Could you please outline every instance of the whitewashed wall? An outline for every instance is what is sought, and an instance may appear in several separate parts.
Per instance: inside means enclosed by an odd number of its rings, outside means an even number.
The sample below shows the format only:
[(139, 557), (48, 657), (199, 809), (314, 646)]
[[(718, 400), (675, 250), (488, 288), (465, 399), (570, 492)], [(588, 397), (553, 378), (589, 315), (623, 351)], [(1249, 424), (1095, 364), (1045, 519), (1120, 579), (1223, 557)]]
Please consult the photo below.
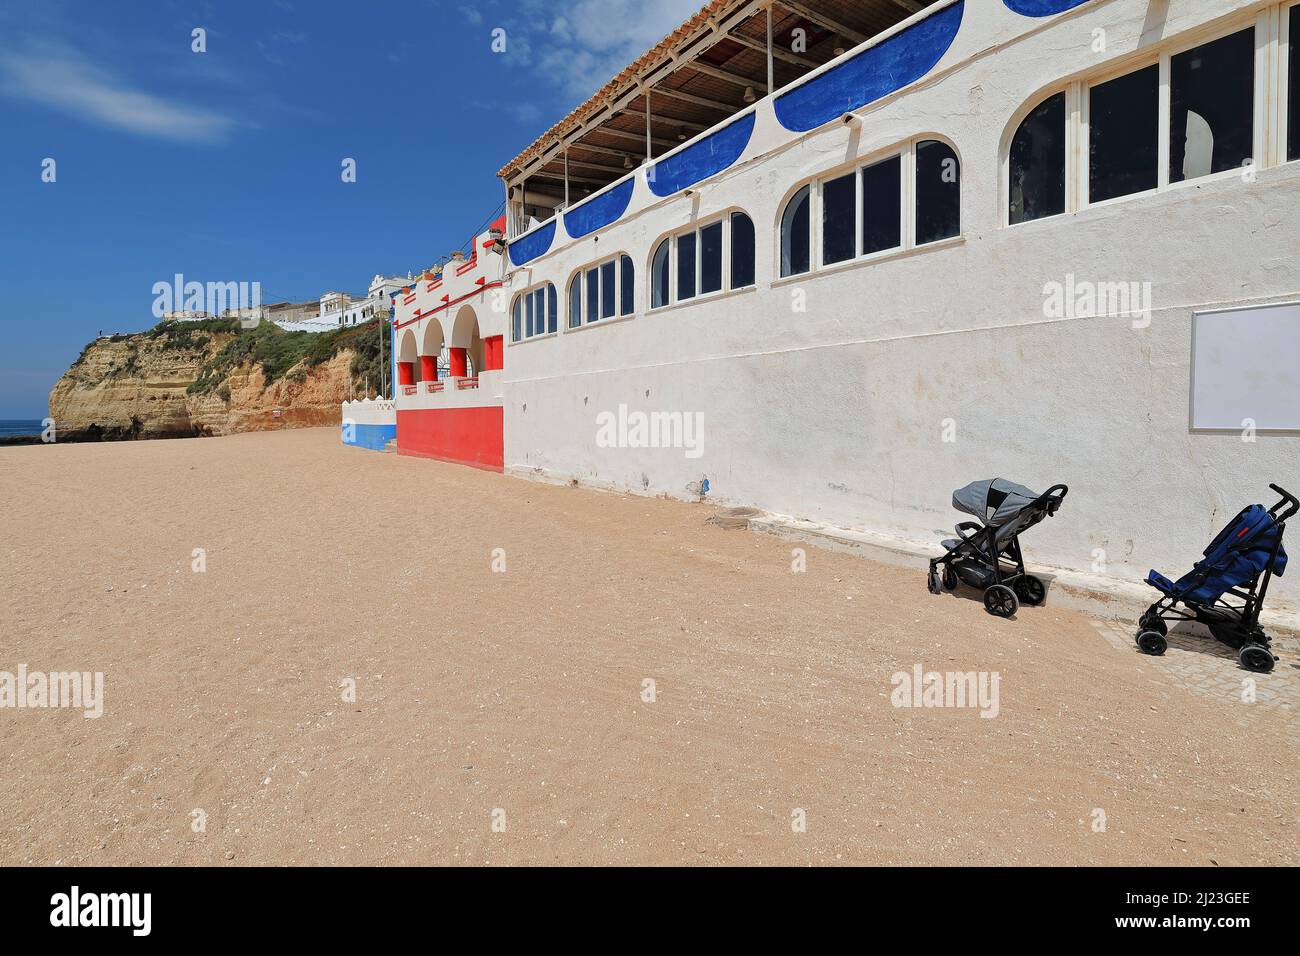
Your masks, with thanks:
[[(1251, 501), (1272, 502), (1269, 481), (1300, 491), (1300, 437), (1261, 434), (1253, 444), (1231, 435), (1190, 434), (1188, 424), (1190, 316), (1197, 309), (1300, 298), (1300, 163), (1260, 170), (1254, 183), (1232, 174), (1007, 228), (1000, 157), (1009, 131), (1044, 89), (1064, 79), (1122, 66), (1126, 57), (1231, 14), (1270, 5), (1199, 0), (1110, 0), (1041, 21), (1017, 16), (997, 0), (969, 0), (956, 44), (925, 80), (862, 111), (859, 131), (836, 123), (799, 138), (779, 129), (767, 100), (758, 103), (755, 135), (738, 165), (684, 195), (657, 200), (639, 176), (629, 213), (617, 224), (574, 243), (559, 233), (551, 253), (513, 275), (515, 289), (549, 278), (561, 292), (559, 334), (508, 346), (504, 374), (507, 470), (688, 498), (688, 485), (708, 476), (712, 499), (929, 542), (962, 517), (949, 506), (952, 490), (972, 480), (1000, 475), (1040, 490), (1061, 481), (1072, 489), (1061, 513), (1025, 538), (1029, 559), (1086, 571), (1105, 548), (1108, 574), (1133, 581), (1153, 566), (1175, 575), (1187, 569), (1222, 523)], [(797, 184), (928, 133), (954, 142), (962, 161), (962, 238), (868, 263), (843, 265), (775, 282), (779, 210)], [(732, 206), (746, 210), (756, 225), (758, 287), (647, 313), (649, 256), (662, 235)], [(566, 287), (573, 269), (623, 250), (637, 263), (637, 316), (566, 331)], [(1129, 317), (1047, 321), (1042, 287), (1069, 274), (1081, 279), (1151, 281), (1154, 308), (1149, 329), (1133, 329)], [(598, 448), (596, 415), (624, 403), (632, 410), (703, 412), (703, 456), (689, 460), (680, 449)], [(1300, 596), (1300, 573), (1277, 582), (1274, 595), (1294, 603)], [(943, 419), (955, 420), (956, 442), (941, 441)], [(1107, 53), (1092, 51), (1096, 28), (1106, 30)], [(807, 313), (791, 311), (796, 289), (807, 295)]]

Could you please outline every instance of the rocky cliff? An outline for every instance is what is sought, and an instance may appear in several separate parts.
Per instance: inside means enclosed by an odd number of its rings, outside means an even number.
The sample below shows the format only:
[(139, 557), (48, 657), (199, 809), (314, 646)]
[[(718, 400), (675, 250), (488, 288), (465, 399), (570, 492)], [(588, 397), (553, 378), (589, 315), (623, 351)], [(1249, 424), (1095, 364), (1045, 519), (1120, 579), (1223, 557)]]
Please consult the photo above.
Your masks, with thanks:
[(212, 321), (201, 323), (165, 323), (145, 333), (97, 339), (88, 346), (50, 392), (49, 407), (60, 441), (138, 439), (221, 435), (278, 428), (332, 425), (340, 422), (340, 403), (352, 395), (364, 396), (367, 381), (373, 393), (378, 381), (378, 331), (373, 323), (332, 333), (285, 332), (268, 323), (249, 331), (236, 324)]

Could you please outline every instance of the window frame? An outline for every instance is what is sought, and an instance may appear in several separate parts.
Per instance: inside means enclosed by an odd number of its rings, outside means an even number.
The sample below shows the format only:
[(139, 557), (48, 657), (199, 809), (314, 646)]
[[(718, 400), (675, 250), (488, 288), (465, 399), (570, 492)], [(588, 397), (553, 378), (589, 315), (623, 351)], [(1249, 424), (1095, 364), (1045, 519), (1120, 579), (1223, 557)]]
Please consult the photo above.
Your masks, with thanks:
[[(851, 163), (841, 164), (792, 185), (778, 209), (774, 229), (776, 274), (772, 281), (774, 285), (794, 282), (815, 275), (964, 242), (966, 237), (965, 190), (960, 188), (965, 172), (965, 164), (960, 150), (951, 137), (928, 130), (856, 158)], [(939, 141), (952, 151), (958, 162), (958, 231), (955, 235), (920, 244), (916, 243), (916, 150), (919, 143)], [(863, 254), (862, 217), (862, 174), (865, 169), (896, 158), (899, 166), (899, 243), (887, 248)], [(826, 264), (823, 232), (824, 200), (824, 184), (850, 175), (854, 178), (854, 257)], [(779, 276), (781, 245), (781, 227), (787, 208), (805, 186), (809, 187), (811, 252), (809, 269), (805, 272)]]
[[(560, 330), (565, 333), (575, 332), (596, 325), (604, 325), (636, 317), (636, 271), (635, 262), (629, 254), (623, 251), (618, 251), (577, 267), (570, 273), (566, 287), (566, 298), (563, 313), (565, 319)], [(624, 288), (624, 270), (622, 261), (625, 257), (631, 265), (632, 292), (631, 297), (632, 310), (626, 313), (622, 311)], [(605, 293), (605, 270), (608, 266), (613, 270), (613, 313), (608, 316), (602, 316)], [(589, 274), (594, 274), (596, 279), (594, 318), (590, 315), (587, 278)], [(578, 289), (578, 325), (572, 325), (573, 289), (576, 282)]]
[[(512, 298), (507, 312), (508, 332), (505, 338), (511, 346), (517, 345), (558, 334), (560, 323), (560, 303), (559, 294), (552, 281), (546, 280), (534, 284), (518, 291)], [(542, 307), (540, 321), (542, 331), (529, 334), (530, 313), (536, 311), (535, 302), (540, 293)], [(549, 331), (549, 305), (552, 294), (555, 298), (557, 331)], [(519, 309), (519, 337), (515, 338), (515, 310)], [(538, 320), (533, 316), (534, 328)]]
[[(1154, 51), (1144, 51), (1103, 69), (1052, 84), (1036, 92), (1017, 110), (1004, 130), (1000, 153), (1000, 227), (1023, 226), (1134, 199), (1241, 177), (1241, 167), (1174, 182), (1170, 178), (1172, 90), (1172, 58), (1244, 30), (1253, 29), (1255, 53), (1252, 114), (1253, 164), (1255, 170), (1286, 162), (1286, 134), (1287, 84), (1286, 67), (1288, 15), (1300, 5), (1276, 5), (1192, 30)], [(1091, 88), (1155, 65), (1158, 69), (1157, 116), (1157, 185), (1153, 188), (1096, 201), (1090, 199), (1091, 168), (1089, 122)], [(1019, 223), (1010, 223), (1010, 147), (1016, 133), (1028, 114), (1049, 97), (1064, 92), (1066, 97), (1066, 199), (1064, 212)], [(1270, 139), (1266, 133), (1271, 124), (1279, 133)], [(1270, 122), (1268, 103), (1278, 110)]]
[[(655, 313), (700, 302), (707, 301), (758, 287), (757, 250), (758, 235), (754, 219), (747, 209), (737, 206), (730, 206), (700, 219), (687, 227), (658, 236), (651, 242), (647, 266), (649, 281), (647, 288), (646, 309), (648, 313)], [(733, 286), (732, 256), (733, 252), (733, 218), (734, 214), (742, 214), (748, 219), (754, 231), (754, 245), (753, 282), (742, 286)], [(720, 224), (722, 236), (720, 251), (721, 288), (706, 292), (701, 291), (703, 280), (703, 230)], [(695, 235), (694, 266), (694, 295), (683, 299), (678, 296), (678, 251), (680, 238)], [(658, 306), (653, 305), (654, 287), (654, 261), (656, 253), (664, 242), (668, 243), (667, 259), (669, 300)]]

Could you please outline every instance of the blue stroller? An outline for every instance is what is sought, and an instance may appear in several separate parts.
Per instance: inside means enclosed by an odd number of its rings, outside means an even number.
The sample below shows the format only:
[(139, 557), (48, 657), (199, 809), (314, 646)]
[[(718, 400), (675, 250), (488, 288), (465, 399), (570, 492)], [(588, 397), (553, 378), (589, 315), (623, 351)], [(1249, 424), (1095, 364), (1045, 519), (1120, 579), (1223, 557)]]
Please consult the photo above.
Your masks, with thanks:
[(1257, 503), (1246, 508), (1215, 537), (1191, 571), (1174, 583), (1153, 569), (1146, 581), (1164, 595), (1141, 616), (1136, 640), (1139, 648), (1146, 654), (1162, 655), (1167, 648), (1168, 620), (1195, 620), (1205, 624), (1216, 639), (1238, 651), (1238, 662), (1247, 670), (1263, 673), (1271, 671), (1276, 660), (1269, 647), (1269, 638), (1257, 622), (1271, 576), (1283, 574), (1288, 559), (1282, 544), (1286, 521), (1300, 510), (1300, 500), (1273, 483), (1269, 487), (1283, 498), (1269, 510)]

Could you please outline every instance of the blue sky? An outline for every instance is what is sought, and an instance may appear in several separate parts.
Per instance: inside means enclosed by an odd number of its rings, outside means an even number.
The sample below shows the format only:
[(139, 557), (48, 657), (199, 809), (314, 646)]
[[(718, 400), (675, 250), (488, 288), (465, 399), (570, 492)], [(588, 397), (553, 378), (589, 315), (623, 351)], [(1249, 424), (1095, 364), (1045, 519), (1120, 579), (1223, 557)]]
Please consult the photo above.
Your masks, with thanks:
[[(703, 0), (579, 0), (562, 5), (542, 0), (372, 0), (362, 3), (343, 0), (138, 0), (123, 2), (41, 0), (0, 6), (0, 412), (0, 418), (43, 418), (49, 389), (97, 331), (137, 331), (152, 326), (153, 284), (180, 273), (196, 281), (260, 281), (264, 300), (312, 298), (329, 289), (363, 291), (374, 273), (406, 274), (461, 246), (504, 199), (496, 170), (606, 80), (688, 16)], [(340, 177), (344, 157), (356, 159), (357, 182), (345, 184)], [(192, 30), (205, 28), (207, 52), (192, 52)], [(506, 30), (506, 52), (492, 52), (492, 30)], [(42, 162), (54, 158), (57, 181), (42, 182)]]

